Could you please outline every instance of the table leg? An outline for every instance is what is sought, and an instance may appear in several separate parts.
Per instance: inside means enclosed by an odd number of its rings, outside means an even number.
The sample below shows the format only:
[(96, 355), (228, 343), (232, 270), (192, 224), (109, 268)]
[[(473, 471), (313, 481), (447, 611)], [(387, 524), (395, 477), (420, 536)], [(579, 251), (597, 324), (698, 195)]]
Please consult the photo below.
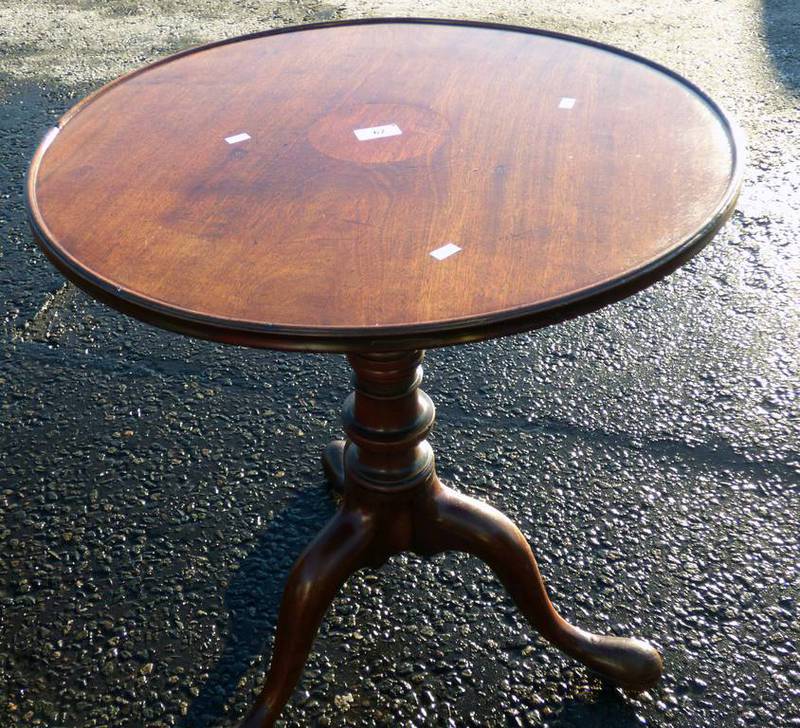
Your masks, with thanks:
[(429, 554), (453, 550), (467, 552), (480, 558), (493, 570), (530, 624), (559, 649), (581, 662), (600, 677), (624, 689), (639, 691), (652, 687), (660, 678), (663, 668), (661, 655), (650, 645), (638, 639), (596, 635), (573, 626), (560, 616), (550, 601), (533, 553), (526, 539), (509, 518), (487, 504), (442, 486), (432, 497), (426, 527), (419, 528), (421, 553)]
[(242, 724), (243, 728), (267, 728), (272, 726), (289, 698), (301, 674), (322, 618), (339, 589), (348, 577), (365, 563), (364, 558), (372, 539), (372, 525), (368, 515), (342, 507), (298, 559), (289, 576), (284, 592), (279, 614), (272, 660), (265, 685), (255, 704)]
[(344, 440), (334, 440), (327, 445), (323, 452), (322, 460), (324, 473), (332, 489), (337, 493), (342, 494), (344, 489), (344, 448), (346, 444)]

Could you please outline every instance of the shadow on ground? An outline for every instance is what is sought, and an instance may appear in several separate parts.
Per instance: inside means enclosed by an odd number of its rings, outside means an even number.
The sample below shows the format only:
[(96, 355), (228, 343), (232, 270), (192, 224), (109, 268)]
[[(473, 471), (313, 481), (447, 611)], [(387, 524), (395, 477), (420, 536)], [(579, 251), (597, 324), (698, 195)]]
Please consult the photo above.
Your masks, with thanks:
[(614, 728), (626, 728), (643, 725), (636, 711), (615, 688), (605, 687), (600, 691), (584, 697), (580, 696), (571, 697), (563, 701), (560, 713), (547, 724), (553, 728), (579, 728), (583, 726), (596, 725), (614, 726)]
[(771, 61), (782, 81), (795, 91), (800, 90), (800, 6), (796, 0), (764, 0), (763, 7), (763, 29), (767, 48)]

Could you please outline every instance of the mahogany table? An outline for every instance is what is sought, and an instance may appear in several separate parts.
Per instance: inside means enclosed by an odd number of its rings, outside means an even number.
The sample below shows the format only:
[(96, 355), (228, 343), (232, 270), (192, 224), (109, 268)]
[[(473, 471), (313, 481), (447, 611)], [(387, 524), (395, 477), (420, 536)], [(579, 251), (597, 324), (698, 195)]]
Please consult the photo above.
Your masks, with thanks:
[(629, 690), (642, 690), (659, 680), (663, 660), (652, 646), (637, 639), (593, 635), (568, 623), (552, 607), (530, 546), (515, 525), (495, 508), (450, 490), (438, 480), (427, 435), (434, 421), (434, 404), (420, 388), (423, 349), (485, 339), (560, 322), (634, 293), (678, 267), (708, 242), (733, 209), (742, 170), (739, 135), (719, 107), (694, 85), (662, 67), (619, 49), (556, 33), (484, 23), (409, 19), (372, 19), (274, 30), (181, 52), (110, 83), (75, 106), (47, 133), (31, 164), (27, 193), (31, 226), (44, 252), (67, 278), (121, 312), (185, 334), (237, 345), (304, 351), (346, 352), (356, 377), (342, 414), (347, 441), (331, 443), (323, 457), (327, 476), (344, 493), (340, 510), (296, 562), (285, 587), (268, 681), (244, 725), (271, 726), (297, 683), (319, 624), (333, 597), (350, 574), (407, 549), (426, 556), (449, 550), (470, 552), (489, 564), (536, 631), (606, 680)]

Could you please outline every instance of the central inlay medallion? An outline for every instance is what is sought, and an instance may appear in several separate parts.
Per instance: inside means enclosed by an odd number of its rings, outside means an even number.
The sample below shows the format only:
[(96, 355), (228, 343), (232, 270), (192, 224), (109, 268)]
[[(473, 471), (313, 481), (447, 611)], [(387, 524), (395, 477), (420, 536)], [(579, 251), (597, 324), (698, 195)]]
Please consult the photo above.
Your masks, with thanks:
[(311, 143), (317, 150), (329, 157), (365, 164), (375, 164), (390, 163), (432, 154), (442, 145), (447, 137), (449, 126), (445, 118), (436, 112), (426, 107), (405, 104), (374, 103), (342, 106), (321, 117), (309, 129), (308, 136)]

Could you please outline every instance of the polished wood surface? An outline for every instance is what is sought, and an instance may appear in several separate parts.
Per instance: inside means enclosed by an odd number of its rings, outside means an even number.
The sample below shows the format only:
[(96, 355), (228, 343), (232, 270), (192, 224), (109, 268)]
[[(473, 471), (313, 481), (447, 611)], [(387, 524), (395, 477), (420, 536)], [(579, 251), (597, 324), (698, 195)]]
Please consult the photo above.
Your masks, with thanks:
[[(198, 336), (239, 344), (292, 349), (353, 351), (418, 348), (478, 339), (556, 322), (628, 295), (666, 274), (705, 244), (732, 210), (741, 174), (741, 156), (731, 124), (713, 102), (679, 76), (633, 55), (587, 41), (534, 30), (473, 23), (397, 19), (355, 21), (272, 31), (181, 53), (111, 83), (67, 113), (37, 151), (29, 175), (28, 200), (32, 228), (46, 253), (68, 277), (110, 305), (153, 323)], [(402, 133), (359, 140), (354, 131), (393, 125)], [(430, 253), (451, 243), (460, 251), (440, 261)]]
[(433, 452), (426, 439), (435, 419), (432, 400), (420, 389), (422, 352), (350, 355), (355, 375), (355, 391), (345, 402), (343, 418), (347, 441), (326, 451), (326, 469), (336, 489), (343, 489), (343, 502), (338, 512), (297, 561), (288, 578), (279, 615), (272, 659), (265, 686), (244, 722), (243, 728), (267, 728), (274, 724), (299, 679), (322, 618), (340, 587), (353, 572), (365, 566), (378, 567), (393, 555), (410, 550), (426, 557), (452, 550), (470, 553), (488, 563), (535, 631), (608, 682), (636, 692), (656, 684), (663, 670), (661, 655), (650, 645), (639, 639), (596, 635), (569, 624), (552, 606), (530, 545), (516, 526), (495, 508), (445, 487), (436, 476)]

